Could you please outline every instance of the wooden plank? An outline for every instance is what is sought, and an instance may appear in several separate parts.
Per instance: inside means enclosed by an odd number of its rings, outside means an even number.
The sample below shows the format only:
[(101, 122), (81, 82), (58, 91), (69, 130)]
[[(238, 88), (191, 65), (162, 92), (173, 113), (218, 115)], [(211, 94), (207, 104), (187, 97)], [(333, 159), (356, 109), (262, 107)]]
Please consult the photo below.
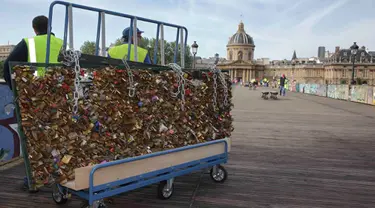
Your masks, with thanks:
[[(225, 143), (223, 142), (199, 147), (185, 150), (143, 159), (108, 167), (97, 170), (94, 174), (94, 186), (100, 185), (123, 179), (158, 170), (174, 166), (193, 161), (205, 158), (224, 153), (225, 151)], [(91, 171), (94, 166), (89, 166), (75, 169), (75, 180), (64, 184), (63, 185), (74, 190), (81, 190), (85, 189), (89, 187), (89, 176)], [(231, 145), (228, 143), (228, 147)]]

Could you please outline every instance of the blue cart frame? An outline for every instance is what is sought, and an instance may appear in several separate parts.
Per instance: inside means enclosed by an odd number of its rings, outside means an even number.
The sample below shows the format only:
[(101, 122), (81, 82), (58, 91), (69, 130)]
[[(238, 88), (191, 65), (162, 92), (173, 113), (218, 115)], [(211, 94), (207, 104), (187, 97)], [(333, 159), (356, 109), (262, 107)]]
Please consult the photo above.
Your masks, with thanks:
[[(210, 173), (211, 177), (215, 182), (222, 183), (226, 180), (227, 176), (226, 169), (220, 165), (226, 163), (228, 158), (228, 139), (222, 139), (168, 150), (145, 155), (131, 158), (114, 161), (94, 166), (90, 173), (89, 180), (89, 188), (81, 191), (75, 191), (58, 184), (56, 189), (54, 190), (53, 197), (56, 203), (60, 204), (65, 203), (68, 197), (68, 192), (86, 200), (87, 200), (87, 207), (93, 206), (95, 202), (99, 203), (102, 199), (113, 196), (139, 188), (160, 182), (158, 189), (158, 196), (162, 199), (167, 199), (172, 196), (174, 178), (180, 176), (191, 173), (195, 171), (209, 168), (211, 169)], [(224, 143), (224, 149), (223, 153), (193, 161), (155, 171), (149, 172), (139, 175), (95, 186), (94, 185), (94, 175), (97, 170), (135, 161), (183, 151), (210, 145), (218, 144), (219, 143)]]

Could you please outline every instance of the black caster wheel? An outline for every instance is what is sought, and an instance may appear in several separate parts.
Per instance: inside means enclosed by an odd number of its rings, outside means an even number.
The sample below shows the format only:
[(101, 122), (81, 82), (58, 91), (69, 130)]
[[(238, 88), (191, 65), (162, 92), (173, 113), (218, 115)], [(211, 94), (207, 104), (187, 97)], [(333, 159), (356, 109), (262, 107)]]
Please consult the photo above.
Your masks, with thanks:
[(174, 187), (174, 183), (172, 183), (172, 185), (170, 189), (168, 189), (167, 181), (161, 181), (158, 186), (157, 193), (159, 199), (165, 200), (170, 198), (173, 194)]
[[(60, 191), (58, 187), (55, 183), (55, 185), (53, 185), (53, 189), (52, 196), (53, 199), (56, 204), (64, 204), (66, 203), (68, 199), (66, 197), (66, 190), (64, 189), (60, 189)], [(62, 191), (63, 193), (60, 192)]]
[(81, 205), (80, 207), (83, 208), (107, 208), (107, 207), (104, 203), (99, 201), (95, 201), (91, 207), (88, 202), (89, 201), (84, 201)]
[(224, 183), (228, 176), (228, 174), (226, 170), (223, 166), (219, 165), (217, 165), (217, 170), (216, 175), (214, 172), (214, 168), (211, 169), (210, 174), (212, 180), (217, 183)]
[(27, 177), (24, 177), (24, 182), (22, 186), (22, 188), (24, 191), (28, 191), (30, 193), (35, 193), (39, 192), (39, 189), (34, 187), (35, 188), (31, 188), (30, 190), (28, 183), (28, 181)]

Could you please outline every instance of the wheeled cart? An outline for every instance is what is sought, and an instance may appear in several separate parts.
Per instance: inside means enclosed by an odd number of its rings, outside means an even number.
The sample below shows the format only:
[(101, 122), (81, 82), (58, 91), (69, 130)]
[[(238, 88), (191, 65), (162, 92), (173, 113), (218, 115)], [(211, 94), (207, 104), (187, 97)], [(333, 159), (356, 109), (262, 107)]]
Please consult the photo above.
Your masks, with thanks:
[(58, 204), (64, 204), (68, 199), (71, 194), (75, 195), (83, 199), (87, 202), (83, 207), (105, 207), (103, 200), (105, 198), (118, 195), (125, 192), (150, 185), (159, 182), (157, 196), (161, 199), (167, 199), (172, 196), (174, 188), (174, 180), (176, 177), (191, 173), (198, 170), (210, 169), (210, 176), (214, 182), (223, 183), (227, 178), (227, 172), (221, 164), (227, 163), (228, 153), (230, 150), (230, 139), (226, 138), (183, 147), (149, 154), (110, 162), (102, 164), (75, 169), (75, 180), (62, 184), (55, 184), (53, 187), (53, 200)]

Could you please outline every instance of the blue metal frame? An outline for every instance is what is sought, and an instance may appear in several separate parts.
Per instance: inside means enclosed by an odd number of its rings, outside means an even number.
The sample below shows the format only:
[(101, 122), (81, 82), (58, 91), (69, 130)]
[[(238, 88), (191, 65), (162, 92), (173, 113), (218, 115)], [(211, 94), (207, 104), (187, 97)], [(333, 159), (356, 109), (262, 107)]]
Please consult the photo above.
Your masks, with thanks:
[[(95, 201), (108, 197), (116, 195), (142, 187), (190, 173), (202, 169), (211, 167), (220, 164), (226, 163), (228, 158), (228, 144), (226, 139), (222, 139), (189, 146), (182, 147), (154, 153), (131, 158), (114, 161), (94, 166), (90, 173), (89, 180), (89, 190), (79, 191), (69, 190), (69, 192), (82, 198), (88, 200), (90, 206)], [(225, 146), (224, 153), (178, 165), (143, 174), (96, 186), (93, 185), (95, 172), (100, 169), (117, 165), (130, 162), (159, 156), (182, 151), (215, 144), (223, 142)]]
[[(81, 5), (68, 2), (60, 1), (55, 1), (50, 4), (49, 10), (49, 18), (47, 36), (46, 62), (46, 64), (49, 64), (50, 44), (50, 39), (52, 27), (52, 19), (54, 6), (58, 4), (66, 6), (65, 18), (64, 33), (64, 48), (65, 50), (67, 45), (68, 27), (68, 7), (71, 6), (75, 8), (97, 12), (99, 15), (98, 20), (95, 55), (98, 55), (99, 47), (100, 34), (101, 16), (101, 12), (112, 15), (127, 18), (131, 21), (129, 34), (132, 35), (133, 31), (132, 23), (135, 18), (138, 20), (151, 23), (157, 24), (158, 28), (157, 29), (157, 36), (155, 45), (154, 58), (154, 64), (156, 64), (157, 60), (156, 56), (158, 47), (159, 31), (160, 25), (162, 24), (170, 27), (177, 28), (176, 48), (175, 49), (174, 60), (175, 64), (177, 61), (178, 43), (178, 39), (179, 29), (185, 30), (185, 47), (186, 49), (187, 42), (188, 32), (187, 28), (182, 26), (163, 22), (149, 19), (117, 12), (102, 9)], [(131, 43), (129, 38), (129, 50), (128, 55), (130, 52), (130, 45)], [(128, 56), (129, 61), (130, 56)]]

